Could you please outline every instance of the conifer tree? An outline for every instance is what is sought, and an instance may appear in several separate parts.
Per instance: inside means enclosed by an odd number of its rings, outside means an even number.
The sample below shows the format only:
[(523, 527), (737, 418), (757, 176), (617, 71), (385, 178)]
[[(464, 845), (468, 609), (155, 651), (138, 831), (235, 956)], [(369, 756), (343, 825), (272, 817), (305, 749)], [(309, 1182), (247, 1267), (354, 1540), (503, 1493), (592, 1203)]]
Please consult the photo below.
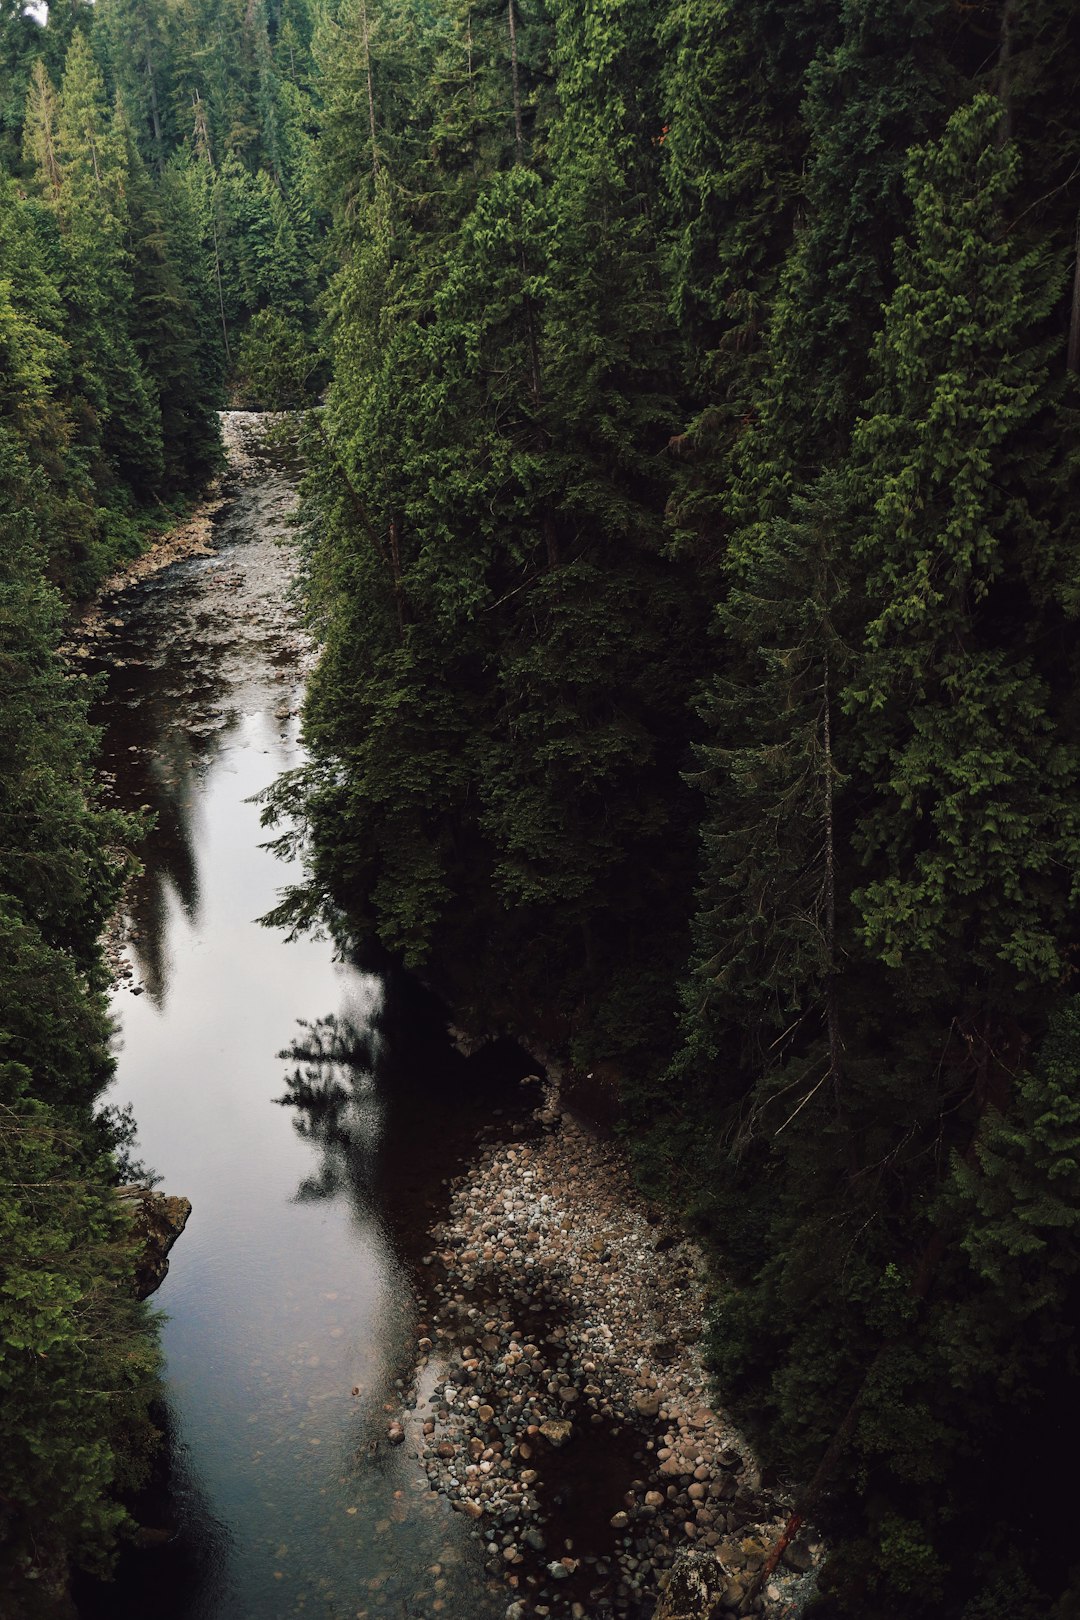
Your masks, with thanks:
[[(144, 1310), (119, 1285), (125, 1262), (125, 1220), (111, 1192), (116, 1175), (109, 1127), (93, 1110), (112, 1069), (98, 937), (125, 874), (117, 855), (134, 830), (125, 818), (100, 811), (92, 802), (91, 738), (83, 700), (56, 657), (63, 607), (41, 575), (44, 561), (35, 518), (43, 481), (19, 446), (22, 412), (33, 399), (48, 401), (48, 345), (36, 345), (32, 322), (22, 319), (16, 336), (26, 364), (14, 390), (0, 393), (0, 673), (0, 1020), (0, 1496), (0, 1586), (5, 1612), (18, 1617), (40, 1611), (41, 1595), (61, 1604), (69, 1560), (106, 1568), (124, 1514), (115, 1492), (138, 1483), (154, 1435), (146, 1413), (157, 1361)], [(0, 297), (0, 349), (11, 332), (9, 313)]]
[(913, 174), (915, 242), (898, 257), (900, 288), (888, 308), (875, 362), (881, 381), (871, 411), (855, 433), (854, 459), (870, 520), (855, 544), (871, 606), (862, 664), (848, 695), (860, 768), (876, 787), (855, 838), (868, 875), (856, 898), (868, 946), (916, 988), (927, 971), (939, 996), (944, 973), (955, 973), (957, 997), (974, 997), (998, 1019), (1011, 998), (1057, 982), (1062, 975), (1080, 846), (1071, 806), (1077, 788), (1075, 739), (1061, 731), (1038, 655), (1076, 562), (1069, 551), (1055, 544), (1046, 521), (1033, 428), (1055, 404), (1044, 324), (1061, 296), (1062, 266), (1009, 231), (1008, 204), (1015, 189), (1020, 153), (997, 140), (1003, 106), (988, 96), (955, 114), (940, 148), (930, 147)]
[[(1015, 1106), (1031, 1109), (1032, 1089), (1012, 1079), (1044, 1027), (1064, 972), (1080, 861), (1074, 811), (1078, 757), (1072, 722), (1050, 696), (1069, 677), (1059, 632), (1075, 561), (1047, 523), (1039, 437), (1060, 406), (1049, 368), (1048, 316), (1059, 303), (1063, 267), (1010, 228), (1020, 155), (1001, 135), (1002, 103), (986, 95), (963, 107), (909, 166), (913, 237), (897, 251), (896, 283), (870, 363), (872, 393), (847, 457), (778, 515), (745, 530), (727, 558), (728, 593), (720, 610), (732, 675), (714, 686), (708, 709), (706, 864), (680, 1085), (722, 1116), (733, 1152), (713, 1218), (731, 1219), (726, 1243), (744, 1282), (718, 1319), (715, 1346), (730, 1387), (751, 1393), (809, 1478), (832, 1430), (847, 1422), (847, 1463), (884, 1505), (830, 1583), (841, 1612), (915, 1612), (911, 1571), (920, 1570), (919, 1602), (931, 1612), (958, 1612), (957, 1592), (1001, 1577), (1011, 1555), (983, 1498), (967, 1513), (965, 1448), (993, 1444), (981, 1414), (989, 1368), (963, 1335), (992, 1310), (988, 1269), (977, 1287), (951, 1257), (984, 1244), (945, 1191), (950, 1173), (971, 1189), (1000, 1131), (1016, 1143)], [(953, 1561), (949, 1522), (962, 1520), (980, 1550), (977, 1575)], [(731, 1042), (747, 1027), (761, 1031), (732, 1075)], [(1036, 1378), (1026, 1397), (1041, 1411)]]
[(33, 65), (41, 49), (42, 26), (20, 0), (3, 0), (0, 10), (0, 168), (10, 173), (18, 160), (24, 111)]
[(27, 138), (39, 191), (54, 211), (60, 235), (64, 297), (69, 312), (74, 388), (86, 404), (87, 450), (102, 454), (97, 470), (102, 488), (118, 478), (139, 494), (150, 493), (162, 475), (161, 422), (153, 393), (130, 336), (132, 288), (127, 247), (126, 160), (122, 120), (107, 110), (104, 83), (85, 34), (76, 30), (69, 51), (54, 119), (46, 80), (35, 79)]

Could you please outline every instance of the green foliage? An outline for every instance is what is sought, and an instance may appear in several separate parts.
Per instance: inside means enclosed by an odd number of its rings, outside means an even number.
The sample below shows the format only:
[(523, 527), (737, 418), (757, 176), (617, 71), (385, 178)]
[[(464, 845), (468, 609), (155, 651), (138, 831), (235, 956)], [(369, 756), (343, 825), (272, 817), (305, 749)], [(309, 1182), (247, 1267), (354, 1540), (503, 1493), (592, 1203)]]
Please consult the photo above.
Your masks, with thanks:
[[(808, 1480), (839, 1430), (840, 1460), (816, 1509), (838, 1550), (823, 1582), (825, 1612), (872, 1619), (1070, 1612), (1076, 1584), (1029, 1505), (1074, 1389), (1077, 1011), (1070, 996), (1079, 869), (1075, 381), (1063, 374), (1077, 203), (1074, 107), (1080, 24), (1066, 0), (958, 6), (947, 0), (428, 3), (424, 0), (181, 0), (150, 15), (132, 0), (103, 0), (35, 22), (0, 11), (0, 151), (22, 179), (0, 186), (0, 448), (11, 489), (2, 625), (21, 675), (0, 726), (13, 770), (4, 784), (0, 1002), (10, 1100), (46, 1183), (60, 1132), (91, 1132), (86, 1113), (107, 1071), (93, 945), (128, 831), (86, 804), (84, 724), (52, 661), (58, 604), (41, 577), (78, 589), (142, 535), (141, 508), (196, 484), (213, 467), (212, 399), (294, 408), (333, 380), (308, 423), (305, 586), (321, 654), (304, 713), (309, 762), (272, 793), (266, 816), (308, 864), (274, 919), (379, 941), (433, 976), (478, 1024), (526, 1029), (621, 1071), (641, 1174), (715, 1244), (727, 1271), (709, 1339), (721, 1381), (775, 1466)], [(101, 1161), (88, 1149), (80, 1185), (90, 1246), (69, 1248), (26, 1333), (66, 1342), (74, 1289), (112, 1263)], [(72, 1480), (72, 1503), (100, 1496), (114, 1466), (100, 1426)], [(111, 1508), (88, 1528), (84, 1553), (108, 1540)]]
[(311, 401), (313, 381), (319, 366), (319, 357), (314, 353), (300, 323), (279, 310), (266, 309), (254, 316), (241, 338), (237, 358), (237, 378), (233, 388), (238, 404), (245, 407), (275, 410), (297, 408)]
[(130, 864), (131, 821), (93, 805), (90, 733), (83, 696), (57, 659), (62, 603), (44, 578), (34, 515), (44, 481), (31, 468), (10, 427), (0, 420), (0, 519), (5, 537), (0, 572), (0, 929), (0, 1583), (5, 1613), (20, 1615), (28, 1593), (62, 1591), (68, 1561), (104, 1566), (126, 1517), (115, 1493), (137, 1481), (154, 1435), (146, 1412), (156, 1373), (156, 1349), (145, 1311), (131, 1297), (126, 1222), (115, 1199), (111, 1128), (93, 1109), (112, 1071), (98, 937)]
[[(125, 1245), (127, 1220), (114, 1197), (110, 1159), (88, 1157), (85, 1132), (39, 1102), (0, 1103), (0, 1346), (0, 1593), (5, 1593), (5, 1612), (19, 1616), (36, 1579), (56, 1595), (68, 1557), (93, 1568), (107, 1567), (109, 1553), (127, 1517), (115, 1494), (140, 1482), (154, 1438), (146, 1407), (155, 1387), (157, 1356), (145, 1309), (129, 1296), (130, 1248)], [(10, 1063), (0, 1065), (0, 1096), (24, 1094), (29, 1076)]]
[[(305, 503), (311, 519), (310, 603), (325, 649), (307, 701), (308, 774), (278, 792), (277, 814), (298, 814), (311, 841), (312, 885), (284, 908), (299, 921), (326, 905), (344, 931), (372, 931), (409, 961), (486, 962), (496, 926), (516, 968), (499, 999), (515, 1019), (539, 996), (554, 1018), (569, 1021), (584, 978), (602, 1036), (635, 1046), (660, 1014), (642, 999), (630, 1021), (622, 1013), (634, 992), (611, 974), (613, 936), (642, 938), (633, 973), (654, 974), (656, 951), (683, 944), (677, 896), (690, 864), (669, 833), (688, 801), (676, 769), (685, 749), (688, 649), (680, 638), (701, 628), (684, 577), (661, 553), (660, 532), (669, 479), (659, 455), (677, 424), (674, 358), (660, 286), (655, 228), (641, 208), (641, 183), (654, 187), (655, 86), (640, 71), (652, 24), (646, 8), (563, 7), (515, 13), (516, 78), (506, 10), (464, 13), (431, 40), (430, 83), (419, 91), (407, 68), (413, 37), (397, 7), (372, 5), (343, 17), (360, 50), (343, 59), (336, 31), (327, 159), (337, 175), (344, 129), (371, 162), (364, 190), (344, 192), (335, 225), (346, 256), (329, 298), (335, 370)], [(431, 119), (431, 159), (424, 158), (415, 106)], [(367, 60), (376, 120), (372, 150)]]
[[(959, 105), (941, 134), (908, 160), (909, 234), (899, 242), (877, 338), (860, 357), (860, 321), (869, 309), (860, 272), (844, 295), (853, 317), (848, 343), (807, 364), (823, 288), (805, 273), (816, 224), (809, 221), (783, 272), (770, 341), (775, 363), (760, 424), (726, 465), (731, 535), (721, 571), (719, 667), (702, 700), (703, 877), (681, 1050), (669, 1073), (673, 1146), (703, 1123), (726, 1156), (714, 1193), (693, 1189), (707, 1146), (668, 1173), (688, 1204), (697, 1196), (732, 1268), (734, 1288), (717, 1309), (711, 1345), (721, 1380), (760, 1424), (767, 1451), (807, 1478), (850, 1411), (851, 1437), (831, 1486), (839, 1551), (827, 1581), (829, 1613), (955, 1614), (1014, 1572), (1019, 1588), (1057, 1592), (1040, 1529), (1028, 1518), (1020, 1535), (979, 1482), (992, 1458), (1027, 1479), (1047, 1445), (1049, 1414), (1076, 1378), (1061, 1349), (1075, 1306), (1074, 1282), (1032, 1269), (1046, 1225), (1072, 1224), (1032, 1125), (1032, 1108), (1049, 1108), (1067, 1067), (1061, 1011), (1033, 1079), (1022, 1062), (1070, 977), (1077, 875), (1074, 671), (1062, 633), (1075, 561), (1054, 508), (1075, 475), (1069, 416), (1052, 362), (1065, 244), (1018, 227), (1019, 148), (1004, 138), (1002, 101), (982, 93)], [(1030, 1246), (1025, 1252), (1023, 1194), (1008, 1238), (988, 1220), (1006, 1141), (1030, 1177)], [(875, 211), (859, 227), (864, 263), (881, 276)], [(812, 446), (825, 463), (803, 473), (789, 446)], [(862, 375), (862, 411), (843, 403)], [(860, 253), (844, 252), (836, 273), (857, 268)], [(825, 223), (850, 187), (819, 206)]]
[(1060, 293), (1061, 269), (1040, 245), (1027, 250), (1006, 230), (1004, 210), (1020, 164), (1017, 149), (996, 143), (1002, 105), (986, 96), (956, 114), (940, 147), (929, 149), (913, 169), (914, 243), (899, 254), (900, 287), (887, 310), (875, 364), (882, 383), (855, 435), (854, 454), (871, 519), (856, 545), (874, 610), (865, 628), (866, 658), (847, 700), (857, 727), (860, 767), (875, 784), (878, 803), (862, 817), (855, 841), (871, 879), (853, 893), (867, 944), (891, 966), (940, 977), (959, 948), (962, 975), (996, 998), (1058, 981), (1063, 973), (1078, 860), (1076, 742), (1056, 725), (1050, 692), (1033, 650), (1046, 622), (1047, 594), (1062, 587), (1032, 462), (1032, 427), (1052, 407), (1047, 346), (1038, 336)]
[[(1066, 1244), (1074, 1209), (1062, 1036), (1077, 886), (1075, 432), (1059, 361), (1069, 247), (1067, 105), (1078, 40), (1058, 5), (1009, 6), (1000, 17), (936, 0), (803, 6), (516, 7), (517, 76), (504, 9), (453, 11), (419, 32), (408, 9), (374, 0), (323, 20), (315, 39), (327, 90), (321, 172), (341, 261), (326, 302), (334, 378), (313, 436), (307, 493), (309, 612), (323, 649), (305, 712), (311, 763), (278, 786), (267, 812), (307, 854), (309, 875), (275, 914), (301, 928), (326, 917), (345, 940), (369, 934), (431, 972), (483, 1023), (539, 1027), (578, 1056), (617, 1058), (628, 1081), (629, 1123), (643, 1177), (717, 1244), (728, 1274), (710, 1336), (720, 1380), (776, 1464), (808, 1479), (848, 1415), (824, 1516), (840, 1551), (826, 1578), (828, 1612), (879, 1616), (978, 1613), (1007, 1585), (1023, 1609), (1066, 1588), (1031, 1520), (1016, 1534), (983, 1483), (996, 1438), (1018, 1478), (1029, 1477), (1058, 1383), (1075, 1381), (1064, 1347), (1076, 1304)], [(690, 914), (693, 946), (676, 1040), (670, 998)], [(1032, 115), (1039, 86), (1054, 109), (1043, 132)], [(1026, 197), (1043, 163), (1055, 188)]]

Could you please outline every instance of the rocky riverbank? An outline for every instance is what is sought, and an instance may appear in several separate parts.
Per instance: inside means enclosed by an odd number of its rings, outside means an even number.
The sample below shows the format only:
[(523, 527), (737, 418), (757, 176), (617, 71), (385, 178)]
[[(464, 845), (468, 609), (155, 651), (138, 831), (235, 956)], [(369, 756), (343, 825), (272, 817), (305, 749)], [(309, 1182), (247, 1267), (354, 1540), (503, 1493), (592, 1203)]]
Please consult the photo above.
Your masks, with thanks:
[(561, 1107), (558, 1088), (530, 1079), (537, 1105), (515, 1139), (490, 1142), (451, 1187), (449, 1216), (433, 1233), (435, 1246), (425, 1258), (425, 1316), (418, 1328), (418, 1373), (409, 1408), (390, 1423), (389, 1440), (414, 1446), (433, 1484), (467, 1516), (485, 1546), (489, 1570), (508, 1584), (507, 1620), (535, 1614), (562, 1620), (647, 1620), (688, 1548), (708, 1566), (723, 1611), (795, 1615), (812, 1574), (818, 1548), (799, 1542), (757, 1603), (746, 1605), (747, 1590), (781, 1528), (787, 1503), (762, 1491), (759, 1468), (740, 1434), (713, 1404), (698, 1352), (705, 1302), (705, 1275), (700, 1253), (640, 1200), (618, 1151)]

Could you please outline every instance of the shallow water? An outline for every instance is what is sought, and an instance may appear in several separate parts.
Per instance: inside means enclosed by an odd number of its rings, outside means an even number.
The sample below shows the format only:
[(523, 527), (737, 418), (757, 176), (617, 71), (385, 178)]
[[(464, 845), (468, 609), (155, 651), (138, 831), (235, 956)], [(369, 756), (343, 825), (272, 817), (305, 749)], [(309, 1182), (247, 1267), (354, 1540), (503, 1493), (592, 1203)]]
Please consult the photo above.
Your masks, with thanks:
[(194, 1211), (159, 1295), (167, 1369), (166, 1451), (157, 1486), (138, 1511), (161, 1545), (125, 1553), (116, 1582), (79, 1592), (85, 1620), (154, 1614), (161, 1620), (276, 1620), (280, 1615), (501, 1617), (507, 1600), (488, 1589), (466, 1523), (432, 1492), (411, 1447), (390, 1448), (386, 1423), (412, 1373), (417, 1309), (409, 1262), (461, 1142), (495, 1104), (493, 1073), (468, 1066), (449, 1046), (439, 1017), (414, 986), (335, 961), (328, 941), (292, 941), (257, 922), (293, 874), (266, 848), (254, 796), (300, 759), (297, 712), (305, 647), (288, 598), (294, 559), (286, 545), (295, 476), (262, 450), (259, 419), (231, 412), (225, 423), (233, 452), (230, 498), (215, 524), (215, 549), (120, 592), (105, 607), (108, 631), (90, 662), (109, 674), (98, 714), (111, 793), (124, 808), (151, 807), (158, 819), (141, 852), (147, 869), (131, 893), (127, 956), (134, 977), (116, 995), (118, 1073), (110, 1101), (134, 1107), (138, 1156), (160, 1176), (162, 1190), (190, 1197)]

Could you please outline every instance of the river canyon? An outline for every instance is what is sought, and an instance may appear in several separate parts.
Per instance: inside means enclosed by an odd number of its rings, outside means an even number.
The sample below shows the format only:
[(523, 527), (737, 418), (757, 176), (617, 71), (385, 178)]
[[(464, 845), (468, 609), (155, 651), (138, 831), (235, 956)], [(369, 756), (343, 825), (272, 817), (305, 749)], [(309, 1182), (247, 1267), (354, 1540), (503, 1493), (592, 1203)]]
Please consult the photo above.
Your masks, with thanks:
[(266, 449), (267, 420), (236, 411), (223, 418), (229, 459), (222, 506), (202, 551), (107, 597), (86, 665), (107, 681), (95, 717), (103, 729), (103, 768), (112, 802), (156, 818), (141, 851), (145, 869), (127, 893), (121, 980), (115, 994), (117, 1077), (109, 1101), (134, 1110), (138, 1158), (194, 1211), (156, 1301), (165, 1314), (167, 1476), (141, 1509), (151, 1545), (125, 1554), (116, 1582), (80, 1591), (81, 1614), (118, 1620), (153, 1613), (163, 1620), (262, 1620), (284, 1615), (501, 1614), (463, 1524), (405, 1453), (386, 1444), (387, 1414), (412, 1372), (416, 1305), (406, 1252), (450, 1163), (454, 1138), (486, 1104), (485, 1077), (454, 1052), (419, 987), (339, 961), (328, 939), (287, 940), (259, 922), (289, 878), (289, 867), (265, 848), (256, 795), (301, 760), (297, 718), (307, 648), (293, 600), (295, 473), (286, 448)]

